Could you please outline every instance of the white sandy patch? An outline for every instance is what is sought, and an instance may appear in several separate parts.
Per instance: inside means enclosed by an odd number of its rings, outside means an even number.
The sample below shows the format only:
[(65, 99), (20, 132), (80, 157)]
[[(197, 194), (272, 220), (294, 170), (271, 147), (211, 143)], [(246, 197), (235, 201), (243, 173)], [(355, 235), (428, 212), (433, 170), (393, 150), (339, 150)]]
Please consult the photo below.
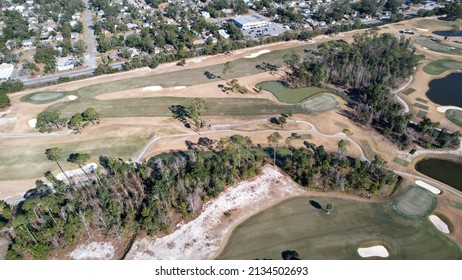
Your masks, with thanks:
[(454, 50), (456, 48), (454, 47), (450, 47), (451, 50)]
[(435, 226), (438, 230), (446, 234), (449, 234), (450, 232), (450, 231), (446, 223), (439, 218), (438, 216), (434, 215), (430, 215), (429, 218), (430, 220)]
[(114, 256), (115, 250), (113, 246), (110, 242), (90, 242), (92, 243), (84, 244), (80, 245), (69, 254), (72, 259), (79, 260), (91, 260), (112, 259)]
[(376, 246), (375, 246), (364, 248), (360, 248), (358, 249), (358, 253), (361, 257), (365, 258), (370, 257), (380, 257), (385, 258), (389, 256), (389, 254), (387, 250), (384, 246), (380, 245)]
[(429, 48), (425, 47), (422, 47), (422, 49), (427, 50)]
[(160, 86), (148, 86), (150, 87), (145, 87), (141, 90), (144, 91), (158, 91), (162, 89), (162, 87)]
[[(232, 229), (233, 225), (238, 223), (247, 217), (239, 216), (241, 209), (252, 205), (252, 215), (258, 213), (258, 208), (265, 204), (270, 207), (272, 199), (280, 199), (304, 193), (302, 189), (294, 185), (277, 169), (271, 166), (267, 166), (262, 169), (262, 174), (253, 180), (242, 182), (235, 186), (229, 188), (215, 199), (206, 203), (203, 207), (203, 212), (195, 219), (186, 224), (179, 224), (177, 230), (171, 234), (161, 238), (154, 239), (146, 238), (135, 241), (126, 259), (161, 259), (174, 260), (211, 259), (218, 251), (227, 233)], [(224, 218), (224, 212), (229, 210), (235, 210), (236, 215), (230, 220)]]
[(446, 111), (451, 109), (460, 110), (462, 111), (462, 108), (461, 107), (453, 106), (439, 106), (438, 108), (437, 106), (437, 111), (443, 113), (447, 112)]
[(201, 63), (202, 61), (203, 60), (199, 58), (195, 58), (191, 60), (193, 63)]
[(419, 186), (428, 190), (434, 194), (441, 194), (441, 190), (431, 185), (420, 180), (416, 180), (415, 183)]
[(37, 119), (33, 118), (34, 119), (30, 119), (28, 122), (29, 127), (34, 128), (36, 127)]
[[(79, 168), (76, 169), (63, 172), (70, 178), (77, 175), (83, 175), (83, 171)], [(97, 169), (97, 164), (95, 163), (91, 163), (81, 167), (87, 173), (89, 173)], [(56, 175), (56, 177), (57, 179), (62, 181), (67, 180), (66, 176), (62, 173), (60, 173)]]
[(76, 100), (78, 97), (74, 95), (69, 95), (68, 98), (70, 101)]
[(15, 123), (17, 121), (17, 117), (12, 117), (14, 118), (0, 118), (0, 125), (10, 124), (11, 123)]
[(255, 53), (251, 53), (250, 55), (244, 57), (247, 58), (255, 58), (261, 55), (266, 53), (270, 53), (272, 51), (268, 50), (263, 50), (259, 51)]
[(414, 29), (424, 32), (428, 32), (428, 29), (416, 28)]
[(174, 88), (175, 90), (184, 89), (187, 87), (185, 86), (175, 86)]

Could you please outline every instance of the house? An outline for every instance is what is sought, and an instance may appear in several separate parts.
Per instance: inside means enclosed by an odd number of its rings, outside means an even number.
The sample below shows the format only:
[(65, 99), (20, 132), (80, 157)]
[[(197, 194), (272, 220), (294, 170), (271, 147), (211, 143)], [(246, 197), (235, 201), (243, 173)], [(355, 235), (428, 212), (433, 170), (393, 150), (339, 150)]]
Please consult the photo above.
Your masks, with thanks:
[(221, 29), (219, 31), (218, 29), (218, 34), (219, 32), (220, 36), (226, 39), (227, 39), (231, 36), (225, 31), (227, 30)]
[(31, 39), (27, 39), (22, 41), (22, 46), (25, 47), (32, 47), (34, 44), (32, 40)]
[(14, 65), (12, 64), (2, 63), (0, 66), (0, 81), (5, 81), (9, 79), (10, 78), (14, 68)]
[(174, 46), (170, 45), (171, 44), (166, 44), (164, 47), (165, 52), (166, 52), (168, 53), (173, 51), (174, 50)]
[(56, 69), (59, 71), (71, 70), (73, 69), (75, 65), (75, 61), (74, 58), (70, 57), (66, 57), (64, 58), (59, 58), (56, 64)]
[(210, 13), (206, 11), (201, 11), (202, 16), (206, 19), (210, 18)]
[(71, 39), (73, 40), (77, 40), (79, 36), (80, 35), (76, 32), (72, 32), (71, 35)]

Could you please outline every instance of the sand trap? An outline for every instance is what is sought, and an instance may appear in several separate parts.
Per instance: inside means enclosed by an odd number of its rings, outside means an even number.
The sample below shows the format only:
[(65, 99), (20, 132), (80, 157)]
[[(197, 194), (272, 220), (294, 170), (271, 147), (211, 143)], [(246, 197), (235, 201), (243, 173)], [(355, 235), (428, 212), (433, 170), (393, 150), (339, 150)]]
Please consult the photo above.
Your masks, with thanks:
[(435, 226), (438, 230), (446, 234), (449, 234), (450, 232), (450, 231), (446, 223), (439, 218), (438, 216), (434, 215), (430, 215), (429, 218), (430, 220)]
[(115, 250), (113, 246), (110, 242), (90, 242), (92, 243), (84, 244), (80, 245), (69, 254), (70, 257), (75, 260), (91, 260), (108, 259), (112, 259), (114, 256)]
[(144, 91), (158, 91), (162, 89), (162, 87), (160, 86), (148, 86), (150, 87), (145, 87), (141, 90)]
[[(155, 239), (151, 238), (136, 239), (126, 259), (152, 259), (181, 260), (210, 259), (218, 252), (228, 232), (232, 229), (234, 225), (240, 222), (250, 215), (257, 214), (260, 208), (270, 206), (275, 200), (279, 201), (284, 198), (292, 197), (303, 193), (302, 189), (296, 186), (275, 168), (271, 166), (265, 166), (261, 175), (252, 180), (242, 182), (228, 189), (217, 197), (204, 205), (202, 213), (195, 219), (186, 224), (179, 224), (173, 233), (164, 237)], [(233, 209), (237, 211), (232, 220), (223, 219), (225, 212)]]
[(428, 32), (428, 29), (416, 28), (414, 29), (424, 32)]
[(3, 125), (12, 123), (16, 123), (17, 119), (17, 117), (12, 117), (14, 118), (0, 118), (0, 125)]
[(428, 190), (434, 194), (441, 194), (441, 190), (440, 190), (437, 188), (420, 180), (416, 180), (415, 183), (419, 186)]
[(450, 47), (451, 50), (457, 49), (454, 47)]
[(187, 87), (185, 86), (175, 86), (174, 88), (175, 90), (184, 89)]
[(262, 50), (260, 51), (259, 51), (255, 53), (253, 53), (247, 56), (244, 57), (246, 58), (255, 58), (261, 55), (266, 53), (270, 53), (272, 51), (268, 50)]
[(437, 111), (443, 113), (444, 113), (448, 110), (453, 109), (462, 111), (462, 108), (461, 107), (453, 106), (439, 106), (438, 108), (437, 106)]
[(29, 127), (34, 128), (36, 127), (37, 119), (33, 118), (34, 119), (30, 119), (28, 122)]
[(77, 96), (73, 95), (69, 95), (68, 98), (70, 101), (75, 100), (78, 98)]
[(425, 47), (422, 47), (422, 49), (427, 50), (429, 48)]
[(380, 245), (376, 246), (375, 246), (364, 248), (360, 248), (358, 249), (358, 253), (361, 257), (365, 258), (372, 257), (380, 257), (385, 258), (389, 256), (389, 254), (387, 250), (384, 246)]
[[(71, 178), (74, 176), (79, 175), (83, 175), (83, 171), (79, 168), (76, 169), (63, 172), (67, 175), (67, 177)], [(97, 164), (95, 163), (91, 163), (81, 167), (87, 173), (89, 173), (97, 169)], [(60, 173), (56, 175), (56, 177), (57, 179), (62, 181), (67, 180), (66, 176), (62, 173)]]

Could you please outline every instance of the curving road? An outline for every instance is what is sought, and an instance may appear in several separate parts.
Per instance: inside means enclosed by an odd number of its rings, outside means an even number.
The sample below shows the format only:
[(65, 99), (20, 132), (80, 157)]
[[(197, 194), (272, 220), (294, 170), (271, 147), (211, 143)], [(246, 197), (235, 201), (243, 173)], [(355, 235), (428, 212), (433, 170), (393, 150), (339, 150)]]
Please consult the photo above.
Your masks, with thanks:
[(405, 113), (409, 113), (410, 110), (408, 105), (398, 94), (412, 83), (413, 79), (413, 78), (412, 74), (409, 78), (408, 82), (403, 85), (399, 88), (396, 90), (391, 92), (396, 96), (396, 97), (399, 103), (404, 107), (403, 112)]

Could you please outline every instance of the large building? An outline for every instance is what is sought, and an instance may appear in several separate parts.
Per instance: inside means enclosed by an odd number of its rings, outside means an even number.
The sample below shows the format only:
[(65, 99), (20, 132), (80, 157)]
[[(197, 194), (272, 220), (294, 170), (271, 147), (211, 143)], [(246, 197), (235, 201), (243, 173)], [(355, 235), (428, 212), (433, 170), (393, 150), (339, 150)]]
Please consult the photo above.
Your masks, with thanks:
[(264, 17), (260, 15), (256, 14), (255, 14), (251, 16), (240, 16), (233, 19), (234, 24), (243, 30), (253, 29), (257, 28), (268, 27), (269, 25), (269, 21)]
[(0, 66), (0, 82), (2, 82), (7, 80), (10, 78), (14, 68), (14, 66), (15, 65), (11, 64), (2, 63)]

